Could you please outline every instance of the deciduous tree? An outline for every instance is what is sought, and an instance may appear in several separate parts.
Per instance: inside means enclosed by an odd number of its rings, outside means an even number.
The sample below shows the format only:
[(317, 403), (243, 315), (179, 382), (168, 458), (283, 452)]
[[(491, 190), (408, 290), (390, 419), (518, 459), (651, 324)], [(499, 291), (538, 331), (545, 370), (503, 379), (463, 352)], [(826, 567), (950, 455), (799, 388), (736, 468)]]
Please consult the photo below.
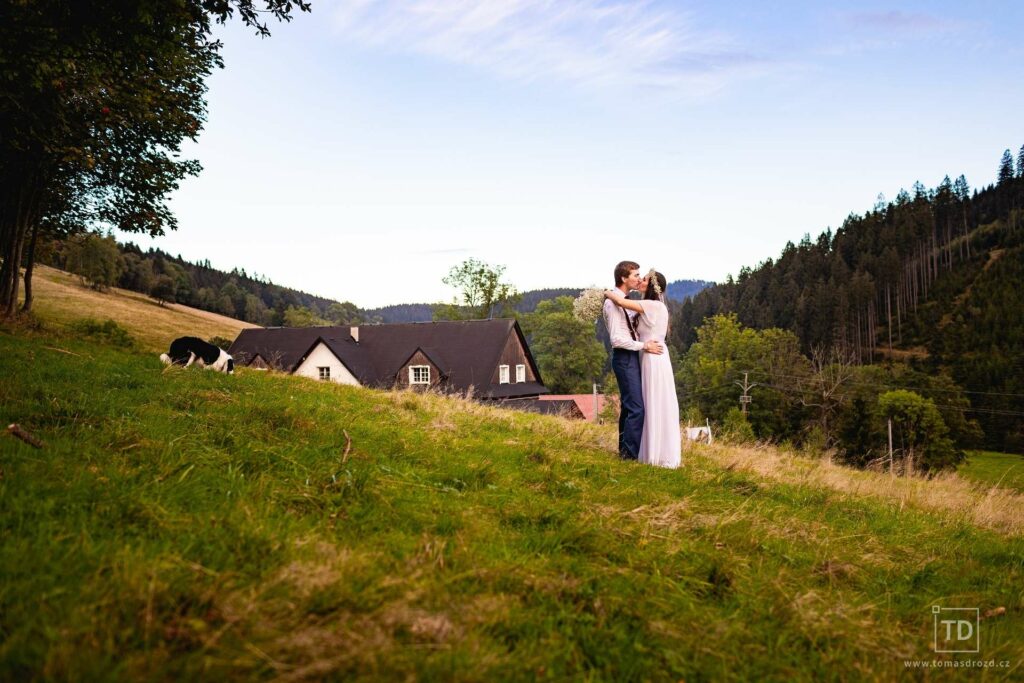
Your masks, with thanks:
[(911, 391), (901, 389), (884, 393), (878, 399), (878, 414), (883, 419), (892, 420), (895, 440), (904, 455), (905, 474), (912, 475), (915, 467), (931, 470), (953, 467), (964, 457), (962, 452), (957, 451), (948, 437), (948, 429), (933, 401)]
[(442, 279), (443, 283), (460, 291), (451, 304), (439, 306), (434, 313), (435, 319), (488, 319), (512, 314), (512, 307), (518, 299), (518, 293), (513, 285), (500, 281), (505, 271), (505, 265), (492, 266), (475, 258), (471, 258), (451, 268), (447, 276)]
[(309, 10), (306, 0), (201, 0), (120, 2), (105, 0), (38, 0), (0, 3), (0, 199), (0, 316), (13, 316), (18, 298), (20, 266), (34, 261), (34, 246), (42, 233), (81, 230), (85, 227), (112, 227), (157, 235), (175, 227), (175, 219), (164, 200), (184, 177), (199, 173), (199, 163), (179, 158), (182, 140), (195, 139), (205, 120), (205, 78), (221, 63), (219, 42), (211, 36), (214, 22), (224, 22), (237, 12), (243, 22), (265, 35), (268, 31), (260, 16), (288, 20), (294, 10)]
[(589, 393), (592, 389), (592, 384), (600, 380), (607, 355), (603, 346), (596, 338), (593, 324), (580, 321), (573, 314), (573, 298), (565, 296), (541, 302), (534, 312), (523, 317), (523, 329), (529, 340), (530, 348), (538, 365), (545, 385), (555, 393)]
[(116, 242), (112, 236), (103, 237), (92, 232), (68, 241), (66, 248), (68, 270), (80, 276), (85, 283), (96, 290), (105, 290), (117, 284), (126, 267), (125, 260), (121, 254)]

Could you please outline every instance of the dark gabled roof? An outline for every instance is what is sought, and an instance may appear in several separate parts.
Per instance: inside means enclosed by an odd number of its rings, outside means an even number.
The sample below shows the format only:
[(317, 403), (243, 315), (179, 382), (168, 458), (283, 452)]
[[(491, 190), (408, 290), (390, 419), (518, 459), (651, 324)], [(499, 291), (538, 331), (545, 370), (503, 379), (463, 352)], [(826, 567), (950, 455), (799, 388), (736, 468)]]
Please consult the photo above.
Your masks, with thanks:
[(536, 382), (526, 382), (522, 383), (517, 383), (495, 384), (476, 387), (476, 396), (483, 398), (490, 398), (494, 399), (511, 398), (526, 396), (536, 396), (542, 394), (548, 394), (549, 390), (541, 384)]
[(252, 328), (242, 330), (227, 352), (240, 364), (247, 365), (258, 355), (270, 366), (286, 372), (293, 372), (309, 354), (322, 340), (358, 378), (358, 373), (347, 361), (359, 361), (356, 357), (359, 353), (345, 354), (352, 357), (344, 360), (333, 347), (333, 344), (352, 343), (348, 328), (334, 327), (311, 327), (307, 328)]
[(574, 400), (517, 399), (497, 402), (500, 407), (575, 419), (585, 419), (584, 415)]
[[(392, 386), (398, 372), (417, 350), (422, 351), (446, 378), (445, 389), (464, 393), (472, 385), (478, 398), (502, 398), (550, 393), (541, 383), (539, 371), (516, 321), (508, 319), (372, 325), (359, 326), (359, 343), (354, 342), (349, 327), (243, 329), (229, 350), (239, 363), (248, 364), (257, 353), (269, 364), (292, 373), (320, 342), (324, 343), (364, 386)], [(492, 379), (509, 337), (514, 332), (518, 337), (538, 382), (492, 385)]]
[(444, 376), (447, 364), (441, 360), (441, 353), (436, 349), (425, 349), (421, 347), (416, 347), (400, 365), (399, 368), (409, 364), (414, 356), (418, 353), (422, 353), (427, 360), (441, 371)]

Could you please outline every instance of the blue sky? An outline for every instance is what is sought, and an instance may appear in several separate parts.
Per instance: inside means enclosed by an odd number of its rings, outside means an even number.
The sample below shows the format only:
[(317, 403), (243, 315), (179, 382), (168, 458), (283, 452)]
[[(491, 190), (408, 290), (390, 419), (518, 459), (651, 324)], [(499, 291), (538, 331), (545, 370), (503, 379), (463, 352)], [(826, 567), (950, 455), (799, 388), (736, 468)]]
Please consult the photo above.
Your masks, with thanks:
[(1002, 150), (1024, 145), (1023, 5), (1015, 2), (820, 2), (758, 3), (489, 0), (314, 0), (312, 14), (300, 15), (262, 41), (237, 24), (222, 30), (226, 67), (209, 79), (209, 125), (186, 154), (203, 162), (204, 173), (186, 181), (171, 201), (180, 230), (144, 244), (227, 269), (240, 267), (281, 284), (366, 306), (450, 300), (454, 292), (440, 281), (450, 267), (471, 256), (506, 267), (506, 279), (521, 289), (610, 284), (610, 269), (626, 257), (676, 278), (719, 279), (778, 254), (786, 242), (839, 226), (848, 213), (868, 210), (880, 191), (890, 198), (917, 179), (932, 188), (946, 175), (965, 174), (972, 187), (992, 183)]

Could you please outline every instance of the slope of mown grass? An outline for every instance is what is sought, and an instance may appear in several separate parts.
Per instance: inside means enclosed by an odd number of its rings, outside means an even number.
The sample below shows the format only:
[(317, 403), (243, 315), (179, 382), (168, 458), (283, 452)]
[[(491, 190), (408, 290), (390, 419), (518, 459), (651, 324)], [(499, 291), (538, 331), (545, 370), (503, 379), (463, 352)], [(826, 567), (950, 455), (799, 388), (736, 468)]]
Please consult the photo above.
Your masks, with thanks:
[(981, 658), (1010, 662), (1010, 669), (961, 672), (974, 678), (1019, 675), (1024, 655), (1024, 539), (1013, 525), (979, 526), (961, 509), (851, 492), (812, 470), (781, 465), (760, 472), (753, 456), (724, 448), (686, 453), (683, 470), (666, 471), (614, 459), (614, 429), (495, 409), (437, 396), (371, 391), (255, 372), (226, 376), (200, 370), (165, 369), (155, 358), (66, 339), (0, 331), (0, 419), (19, 424), (46, 442), (41, 451), (0, 434), (0, 679), (219, 680), (423, 679), (466, 680), (830, 680), (891, 679), (903, 673), (905, 659), (933, 659), (931, 605), (1007, 608), (981, 624)]
[(130, 333), (141, 349), (158, 353), (166, 351), (171, 341), (180, 336), (195, 336), (206, 339), (217, 336), (233, 340), (241, 330), (258, 326), (228, 317), (178, 304), (159, 305), (155, 300), (141, 293), (115, 288), (102, 292), (85, 287), (77, 276), (46, 266), (36, 265), (33, 278), (33, 311), (47, 326), (57, 330), (63, 330), (76, 321), (86, 318), (113, 320)]

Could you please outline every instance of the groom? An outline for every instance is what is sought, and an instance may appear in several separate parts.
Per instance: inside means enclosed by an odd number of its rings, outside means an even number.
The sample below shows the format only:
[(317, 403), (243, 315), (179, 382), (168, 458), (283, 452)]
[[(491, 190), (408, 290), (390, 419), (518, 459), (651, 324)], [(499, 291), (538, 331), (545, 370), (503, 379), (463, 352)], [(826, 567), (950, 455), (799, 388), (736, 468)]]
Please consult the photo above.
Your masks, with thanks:
[[(652, 340), (645, 343), (638, 340), (636, 330), (635, 313), (629, 312), (606, 299), (603, 309), (604, 320), (610, 337), (612, 348), (612, 368), (617, 380), (620, 392), (619, 445), (619, 456), (625, 459), (637, 459), (639, 451), (644, 419), (644, 408), (641, 383), (640, 351), (661, 355), (663, 349), (659, 342)], [(617, 288), (627, 297), (631, 291), (640, 289), (641, 279), (638, 263), (624, 260), (615, 267), (614, 275)]]

